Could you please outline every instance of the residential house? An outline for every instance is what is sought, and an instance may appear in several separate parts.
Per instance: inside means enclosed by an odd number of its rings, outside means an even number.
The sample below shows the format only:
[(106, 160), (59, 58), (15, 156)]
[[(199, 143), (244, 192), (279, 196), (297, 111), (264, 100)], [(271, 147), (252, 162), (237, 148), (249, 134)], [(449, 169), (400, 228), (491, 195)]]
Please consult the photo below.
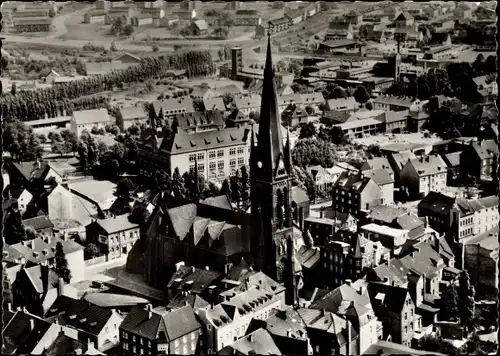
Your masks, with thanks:
[(354, 115), (352, 115), (346, 111), (328, 110), (323, 112), (321, 118), (320, 117), (320, 122), (325, 125), (328, 126), (345, 123), (345, 122), (358, 120), (357, 119)]
[(53, 83), (55, 78), (60, 77), (60, 75), (56, 72), (54, 70), (50, 70), (52, 71), (45, 77), (45, 82), (51, 84)]
[(428, 217), (429, 223), (432, 228), (441, 233), (446, 233), (460, 242), (469, 237), (477, 234), (482, 233), (495, 227), (499, 223), (498, 204), (498, 198), (493, 196), (475, 199), (454, 198), (446, 195), (434, 192), (430, 192), (418, 205), (418, 215), (424, 217)]
[(460, 159), (461, 151), (457, 151), (459, 152), (454, 152), (445, 154), (441, 154), (441, 156), (443, 160), (447, 165), (448, 169), (448, 174), (447, 176), (448, 180), (447, 184), (450, 185), (454, 185), (452, 184), (457, 183), (460, 177)]
[(483, 97), (483, 102), (486, 104), (492, 104), (495, 102), (498, 95), (498, 87), (496, 81), (496, 77), (493, 73), (489, 75), (477, 77), (473, 79), (477, 86), (477, 90), (479, 94)]
[(312, 175), (316, 188), (321, 192), (329, 193), (330, 190), (338, 177), (338, 176), (333, 175), (324, 168), (319, 165), (311, 166), (306, 169)]
[(131, 352), (137, 354), (170, 354), (187, 355), (199, 352), (198, 346), (201, 334), (201, 326), (197, 320), (194, 311), (192, 307), (188, 305), (177, 309), (160, 313), (152, 309), (152, 305), (148, 305), (146, 310), (136, 306), (129, 312), (119, 327), (120, 329), (120, 344), (122, 349), (126, 352)]
[(76, 289), (68, 285), (64, 285), (64, 281), (58, 278), (54, 271), (47, 266), (43, 265), (37, 265), (30, 267), (24, 265), (19, 271), (15, 279), (12, 284), (13, 303), (14, 307), (22, 307), (32, 314), (42, 317), (59, 295), (68, 295), (76, 297)]
[(397, 153), (389, 153), (387, 156), (388, 161), (392, 168), (394, 172), (395, 184), (396, 187), (400, 187), (401, 176), (400, 175), (401, 171), (407, 163), (409, 161), (413, 160), (417, 158), (413, 152), (409, 151), (405, 151)]
[(273, 339), (271, 333), (267, 330), (260, 328), (237, 340), (233, 343), (220, 350), (217, 354), (222, 355), (231, 355), (235, 354), (240, 355), (266, 354), (279, 355), (283, 355)]
[(379, 205), (370, 210), (363, 223), (372, 223), (378, 225), (383, 225), (397, 229), (407, 231), (408, 237), (412, 240), (417, 240), (423, 236), (426, 232), (426, 226), (424, 221), (423, 221), (417, 216), (406, 209), (401, 207), (395, 206)]
[[(367, 294), (366, 287), (364, 286), (359, 287), (347, 280), (347, 283), (340, 286), (329, 292), (311, 304), (310, 310), (317, 310), (324, 314), (329, 313), (344, 320), (352, 327), (351, 336), (351, 341), (350, 350), (344, 350), (347, 352), (335, 352), (335, 354), (364, 354), (368, 347), (382, 337), (382, 324), (374, 313), (370, 299)], [(313, 348), (318, 344), (318, 340), (313, 341), (312, 335), (310, 335), (311, 341)], [(299, 315), (304, 315), (299, 308)], [(358, 334), (356, 339), (353, 334)], [(312, 331), (308, 329), (308, 335)], [(337, 333), (342, 329), (336, 329)], [(307, 326), (309, 324), (304, 320)], [(348, 339), (343, 342), (350, 340)]]
[(117, 112), (116, 123), (119, 128), (121, 132), (125, 132), (130, 127), (134, 125), (138, 126), (142, 124), (147, 122), (149, 119), (148, 113), (147, 113), (142, 105), (138, 106), (131, 106), (123, 107), (119, 108)]
[(86, 227), (86, 235), (87, 241), (96, 244), (105, 255), (108, 261), (113, 259), (126, 257), (139, 237), (139, 225), (130, 222), (128, 218), (128, 214), (123, 214), (125, 215), (116, 216), (101, 220), (97, 220), (87, 226)]
[(301, 124), (301, 123), (305, 123), (309, 122), (309, 116), (305, 109), (304, 109), (302, 105), (293, 104), (289, 104), (283, 111), (281, 114), (281, 119), (283, 124), (288, 127), (295, 127)]
[(464, 242), (464, 267), (469, 273), (471, 283), (475, 288), (477, 297), (482, 299), (497, 300), (498, 296), (498, 256), (499, 250), (498, 235), (499, 231), (498, 224), (493, 228), (481, 233)]
[(181, 132), (185, 133), (190, 134), (208, 131), (218, 130), (222, 130), (224, 127), (224, 120), (220, 111), (216, 110), (206, 110), (202, 112), (186, 113), (176, 114), (172, 121), (171, 126), (176, 132)]
[(107, 11), (108, 10), (98, 9), (93, 9), (83, 15), (84, 20), (83, 21), (84, 23), (89, 24), (93, 24), (97, 23), (104, 24), (106, 19)]
[(156, 168), (156, 162), (161, 162), (171, 175), (177, 167), (181, 175), (195, 168), (195, 161), (198, 165), (198, 170), (207, 180), (220, 181), (224, 180), (231, 172), (248, 163), (249, 158), (250, 130), (245, 127), (240, 128), (229, 128), (219, 131), (203, 131), (190, 134), (180, 131), (169, 137), (161, 138), (154, 136), (147, 137), (143, 142), (139, 143), (139, 159), (142, 169), (142, 174), (147, 174), (149, 167)]
[(414, 326), (415, 306), (408, 289), (386, 284), (373, 282), (368, 284), (368, 292), (373, 309), (377, 318), (381, 320), (383, 324), (384, 340), (390, 335), (392, 341), (410, 347), (414, 332)]
[(409, 238), (409, 230), (400, 229), (378, 224), (371, 223), (366, 225), (360, 226), (359, 231), (360, 235), (367, 239), (377, 242), (378, 241), (384, 246), (389, 249), (393, 253), (398, 254), (402, 246), (406, 243)]
[(354, 40), (354, 33), (353, 28), (351, 23), (347, 22), (339, 22), (333, 21), (335, 22), (331, 22), (327, 31), (324, 38), (324, 41), (349, 40)]
[(215, 305), (211, 305), (198, 310), (197, 314), (204, 324), (206, 339), (205, 349), (207, 353), (215, 353), (221, 350), (226, 346), (234, 343), (239, 339), (244, 337), (252, 319), (262, 320), (266, 320), (269, 316), (273, 309), (283, 310), (284, 306), (284, 294), (285, 288), (261, 272), (257, 272), (249, 277), (248, 279), (236, 287), (220, 294), (221, 302)]
[(413, 111), (408, 113), (407, 120), (407, 130), (411, 132), (421, 132), (424, 128), (429, 119), (429, 114), (423, 111)]
[(418, 109), (427, 102), (421, 102), (420, 100), (407, 97), (399, 97), (387, 95), (382, 95), (372, 100), (375, 110), (380, 109), (387, 111), (419, 111)]
[(393, 179), (394, 177), (394, 171), (391, 166), (387, 158), (385, 157), (376, 157), (366, 161), (360, 168), (360, 171), (364, 171), (373, 170), (384, 169)]
[(129, 53), (124, 53), (115, 58), (114, 60), (117, 61), (124, 63), (133, 64), (137, 64), (141, 63), (141, 58), (138, 57)]
[(50, 165), (48, 162), (38, 160), (36, 161), (29, 161), (10, 164), (7, 168), (7, 170), (12, 188), (7, 195), (11, 194), (12, 197), (18, 196), (24, 198), (23, 202), (26, 202), (29, 196), (27, 193), (19, 193), (18, 190), (24, 188), (33, 196), (39, 196), (45, 189), (47, 183), (52, 182), (61, 183), (63, 179)]
[[(320, 105), (324, 104), (325, 100), (322, 94), (317, 92), (313, 93), (301, 94), (302, 99), (302, 103), (306, 108), (310, 106), (313, 110), (315, 114), (316, 113), (320, 112)], [(284, 93), (280, 95), (285, 95)]]
[(289, 105), (302, 105), (302, 96), (299, 94), (292, 94), (288, 95), (280, 95), (278, 98), (278, 103), (281, 114)]
[(345, 15), (346, 22), (348, 22), (357, 25), (361, 24), (363, 20), (363, 15), (359, 12), (356, 10), (352, 10)]
[(414, 26), (415, 21), (413, 16), (407, 12), (405, 11), (406, 12), (402, 12), (394, 19), (394, 24), (396, 28), (408, 28)]
[(471, 176), (481, 180), (491, 180), (493, 176), (493, 172), (496, 166), (496, 163), (498, 159), (498, 147), (494, 140), (484, 140), (480, 142), (471, 142), (470, 145), (465, 147), (460, 155), (461, 171), (461, 176), (464, 177)]
[(367, 211), (373, 207), (381, 204), (382, 198), (382, 193), (381, 189), (371, 178), (358, 174), (350, 174), (344, 171), (340, 176), (333, 188), (333, 199), (332, 206), (335, 210), (343, 212), (349, 212), (355, 216), (359, 215), (362, 211)]
[(306, 14), (305, 10), (301, 9), (293, 10), (285, 9), (285, 17), (290, 19), (292, 26), (297, 24), (301, 22), (305, 19), (306, 15)]
[(48, 216), (43, 215), (32, 218), (23, 220), (22, 223), (26, 228), (30, 228), (36, 232), (37, 233), (43, 235), (49, 235), (49, 236), (53, 235), (53, 229), (54, 225), (53, 224), (48, 217)]
[[(384, 248), (380, 242), (370, 240), (361, 235), (362, 234), (335, 234), (334, 239), (330, 240), (320, 247), (321, 260), (323, 265), (322, 277), (321, 281), (323, 286), (330, 288), (336, 287), (353, 280), (357, 280), (363, 276), (367, 268), (372, 268), (378, 266), (384, 258), (386, 261), (389, 257), (388, 250)], [(339, 235), (349, 236), (341, 240), (336, 237)]]
[(21, 214), (25, 212), (27, 208), (33, 197), (33, 195), (26, 189), (20, 186), (8, 185), (3, 192), (3, 197), (6, 199), (11, 199), (16, 201), (17, 207), (21, 212)]
[(102, 308), (83, 299), (76, 299), (60, 294), (43, 317), (46, 321), (58, 323), (58, 324), (78, 331), (78, 340), (87, 343), (92, 342), (99, 351), (104, 351), (119, 345), (119, 327), (124, 319), (114, 310), (110, 310)]
[(156, 118), (171, 118), (179, 113), (191, 113), (195, 111), (193, 104), (193, 100), (189, 97), (183, 97), (181, 98), (164, 99), (152, 102), (152, 111), (150, 115)]
[(153, 24), (153, 25), (158, 26), (159, 26), (162, 19), (165, 18), (165, 11), (163, 8), (159, 7), (152, 7), (150, 8), (145, 8), (141, 9), (141, 14), (146, 15), (152, 18)]
[(236, 127), (238, 128), (243, 126), (247, 126), (253, 123), (252, 119), (251, 119), (246, 115), (242, 112), (238, 110), (233, 110), (227, 115), (225, 123), (227, 128), (232, 128)]
[[(289, 307), (284, 310), (275, 310), (271, 311), (272, 315), (265, 321), (258, 320), (254, 320), (249, 327), (249, 331), (253, 334), (252, 330), (261, 328), (267, 331), (271, 336), (278, 349), (281, 353), (286, 355), (295, 353), (306, 354), (312, 354), (312, 349), (309, 342), (305, 325), (296, 311)], [(244, 338), (239, 340), (245, 340)], [(243, 341), (237, 341), (238, 343)]]
[(79, 137), (84, 130), (91, 131), (94, 126), (98, 129), (104, 129), (106, 125), (110, 125), (111, 120), (109, 115), (107, 109), (93, 109), (91, 110), (86, 110), (74, 111), (72, 115), (70, 124), (72, 132), (73, 132)]
[(195, 20), (193, 24), (194, 26), (194, 33), (198, 36), (206, 36), (208, 32), (208, 25), (206, 21), (204, 20)]
[(223, 278), (223, 274), (216, 271), (210, 270), (208, 266), (204, 269), (202, 269), (190, 266), (186, 266), (183, 262), (179, 262), (176, 266), (176, 271), (172, 276), (166, 285), (168, 297), (171, 300), (180, 295), (186, 294), (200, 296), (205, 300), (211, 302), (215, 302), (218, 297), (217, 295), (220, 290), (218, 284)]
[(353, 111), (357, 109), (359, 105), (354, 98), (355, 97), (350, 97), (346, 98), (336, 99), (331, 99), (327, 100), (327, 103), (329, 110), (333, 110), (342, 112), (347, 111)]
[[(32, 240), (25, 241), (10, 245), (10, 251), (16, 251), (24, 255), (24, 260), (34, 264), (41, 263), (45, 265), (52, 265), (55, 261), (55, 254), (57, 243), (61, 242), (68, 265), (68, 268), (71, 273), (71, 283), (81, 282), (84, 278), (83, 272), (83, 247), (79, 244), (72, 240), (50, 236), (45, 236), (44, 238), (38, 237)], [(4, 256), (4, 260), (17, 263), (21, 263), (14, 256)]]
[(394, 179), (384, 168), (381, 169), (365, 170), (360, 173), (364, 176), (371, 178), (379, 187), (381, 190), (382, 196), (381, 198), (382, 204), (390, 205), (394, 204)]
[(203, 102), (205, 110), (210, 111), (214, 111), (216, 110), (221, 112), (225, 112), (227, 109), (223, 99), (224, 98), (218, 97), (214, 98), (209, 98), (203, 99)]
[(20, 308), (16, 311), (12, 311), (4, 310), (4, 316), (8, 313), (12, 314), (8, 320), (4, 319), (4, 323), (2, 333), (3, 337), (2, 350), (2, 354), (6, 355), (29, 354), (33, 354), (37, 355), (48, 349), (53, 342), (61, 335), (68, 337), (65, 333), (75, 336), (66, 330), (62, 330), (61, 326), (47, 322), (28, 312)]
[(323, 310), (319, 310), (306, 308), (301, 308), (297, 311), (306, 326), (307, 333), (313, 350), (313, 355), (330, 354), (356, 354), (359, 352), (353, 350), (359, 349), (359, 344), (360, 338), (354, 327), (350, 322), (334, 313)]
[(390, 133), (401, 133), (407, 130), (407, 121), (408, 111), (387, 111), (380, 115), (375, 118), (385, 124), (385, 132)]
[(400, 184), (407, 193), (410, 198), (417, 199), (424, 197), (431, 191), (440, 192), (444, 191), (446, 189), (447, 179), (447, 167), (441, 156), (437, 155), (430, 155), (408, 161), (401, 171), (400, 174)]

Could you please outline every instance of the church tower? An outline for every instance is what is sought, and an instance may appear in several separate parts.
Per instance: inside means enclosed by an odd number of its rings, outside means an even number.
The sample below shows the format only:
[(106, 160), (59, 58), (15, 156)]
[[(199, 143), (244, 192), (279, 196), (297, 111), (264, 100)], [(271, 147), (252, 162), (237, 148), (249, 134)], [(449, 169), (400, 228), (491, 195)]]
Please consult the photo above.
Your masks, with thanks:
[(282, 129), (279, 111), (278, 98), (271, 54), (271, 44), (269, 37), (264, 74), (260, 115), (260, 121), (257, 136), (257, 143), (254, 142), (254, 134), (252, 130), (252, 137), (250, 162), (252, 236), (252, 248), (254, 268), (262, 271), (272, 278), (280, 282), (283, 280), (283, 271), (287, 255), (287, 238), (293, 238), (291, 208), (292, 170), (289, 138), (287, 134), (287, 143), (283, 145)]

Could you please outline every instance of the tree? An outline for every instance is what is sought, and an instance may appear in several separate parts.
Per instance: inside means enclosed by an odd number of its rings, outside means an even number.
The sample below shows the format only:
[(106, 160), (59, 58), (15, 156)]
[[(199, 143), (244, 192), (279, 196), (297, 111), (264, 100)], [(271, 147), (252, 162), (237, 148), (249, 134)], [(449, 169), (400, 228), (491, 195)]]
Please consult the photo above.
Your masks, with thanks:
[(329, 136), (332, 143), (336, 144), (340, 144), (344, 143), (345, 139), (345, 136), (341, 128), (337, 126), (333, 126), (328, 133), (328, 137)]
[(178, 167), (176, 167), (172, 176), (172, 182), (171, 184), (172, 188), (172, 192), (176, 198), (184, 198), (185, 196), (185, 186), (183, 178), (180, 174)]
[(64, 252), (62, 243), (58, 242), (56, 245), (55, 258), (55, 272), (59, 278), (62, 278), (65, 283), (70, 283), (71, 277), (71, 273), (68, 267), (68, 263)]
[(216, 28), (215, 28), (213, 32), (214, 37), (218, 38), (219, 39), (226, 39), (229, 33), (228, 29), (220, 27)]
[(373, 103), (370, 101), (368, 101), (367, 103), (366, 101), (365, 108), (369, 110), (373, 110)]
[(450, 282), (446, 288), (441, 295), (441, 306), (439, 314), (440, 320), (449, 321), (454, 321), (458, 315), (458, 295), (456, 286)]
[(227, 92), (222, 95), (222, 99), (225, 105), (227, 106), (233, 102), (234, 102), (234, 98), (233, 94)]
[(370, 96), (366, 88), (362, 85), (361, 85), (357, 87), (354, 93), (354, 97), (357, 102), (363, 104), (367, 102), (369, 100)]
[(223, 181), (220, 193), (227, 196), (231, 198), (232, 197), (231, 186), (227, 178)]
[(152, 51), (154, 52), (158, 52), (159, 51), (159, 47), (157, 45), (153, 45), (152, 47)]
[(241, 185), (241, 181), (238, 169), (234, 175), (230, 177), (231, 194), (231, 198), (232, 202), (236, 204), (237, 208), (238, 207), (240, 206), (241, 198), (241, 189), (242, 191)]
[(97, 256), (99, 256), (100, 252), (100, 250), (98, 246), (93, 243), (90, 243), (85, 247), (84, 252), (84, 258), (87, 260), (91, 259)]
[(247, 208), (250, 202), (250, 180), (249, 173), (246, 166), (242, 166), (240, 169), (241, 173), (240, 185), (241, 189), (241, 200), (243, 207), (244, 211)]
[(51, 19), (52, 18), (55, 16), (55, 12), (54, 9), (50, 8), (52, 9), (49, 9), (48, 15)]
[(260, 112), (258, 111), (253, 111), (249, 113), (249, 118), (255, 122), (255, 123), (259, 123), (260, 119)]
[(486, 59), (484, 65), (484, 74), (490, 74), (497, 73), (496, 56), (497, 55), (489, 55)]
[(373, 144), (368, 146), (367, 151), (368, 155), (369, 155), (372, 157), (381, 157), (382, 155), (382, 153), (380, 149), (380, 146)]
[(474, 301), (475, 292), (474, 287), (470, 283), (469, 276), (467, 270), (463, 270), (460, 275), (459, 278), (458, 296), (459, 302), (459, 313), (461, 321), (461, 324), (465, 326), (469, 330), (472, 326), (472, 322), (474, 317), (475, 309), (475, 299)]
[(110, 51), (113, 52), (117, 51), (117, 48), (115, 42), (113, 41), (110, 46)]
[(17, 92), (17, 84), (15, 83), (13, 83), (11, 87), (11, 94), (15, 96)]
[(121, 34), (123, 30), (124, 26), (124, 22), (122, 16), (115, 18), (112, 23), (110, 31), (112, 35)]
[(6, 71), (8, 67), (9, 62), (9, 58), (7, 56), (3, 55), (2, 55), (0, 59), (0, 63), (1, 69), (2, 71)]
[(301, 123), (300, 126), (300, 130), (299, 139), (309, 138), (312, 137), (316, 136), (317, 132), (315, 125), (311, 122), (307, 122), (309, 123)]
[(330, 93), (329, 98), (332, 99), (336, 99), (347, 98), (348, 96), (347, 92), (341, 87), (340, 86), (336, 86), (328, 93)]
[(129, 216), (129, 221), (136, 224), (140, 225), (140, 227), (144, 227), (148, 220), (150, 216), (149, 212), (144, 204), (138, 204), (133, 208), (131, 213)]
[(43, 150), (38, 139), (34, 133), (32, 128), (26, 125), (22, 122), (18, 120), (11, 122), (7, 122), (3, 121), (2, 126), (3, 126), (2, 145), (3, 150), (10, 153), (14, 161), (28, 161), (42, 158)]
[(309, 115), (313, 115), (314, 113), (314, 109), (310, 106), (306, 106), (305, 109), (307, 114)]
[(205, 186), (205, 181), (203, 176), (196, 170), (190, 170), (183, 175), (185, 196), (190, 200), (197, 201), (203, 197)]
[(324, 167), (332, 167), (334, 163), (335, 152), (330, 142), (319, 139), (307, 138), (298, 141), (292, 151), (292, 158), (293, 164), (304, 168), (313, 165), (320, 165)]
[(480, 53), (476, 58), (472, 65), (472, 68), (474, 72), (475, 76), (480, 76), (484, 74), (484, 69), (485, 59), (483, 55), (483, 54)]
[(131, 196), (130, 197), (130, 192), (134, 189), (134, 185), (131, 181), (130, 179), (126, 178), (120, 180), (117, 184), (116, 191), (116, 195), (121, 198), (123, 199), (130, 200)]
[(37, 136), (37, 137), (41, 144), (45, 144), (47, 141), (47, 136), (46, 138), (45, 134), (40, 134), (38, 135)]
[(22, 218), (20, 212), (16, 210), (11, 209), (10, 211), (6, 212), (6, 216), (4, 224), (3, 235), (5, 243), (9, 245), (15, 244), (23, 241), (27, 240), (27, 234), (24, 226), (22, 223)]

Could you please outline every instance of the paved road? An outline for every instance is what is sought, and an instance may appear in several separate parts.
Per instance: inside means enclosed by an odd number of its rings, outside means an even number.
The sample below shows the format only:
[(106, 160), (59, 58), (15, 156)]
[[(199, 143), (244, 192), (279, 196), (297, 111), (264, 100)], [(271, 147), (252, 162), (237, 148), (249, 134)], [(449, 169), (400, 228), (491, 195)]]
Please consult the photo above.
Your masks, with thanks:
[(95, 275), (100, 274), (105, 271), (116, 267), (123, 266), (126, 264), (126, 258), (122, 258), (114, 260), (108, 262), (95, 265), (91, 266), (86, 266), (85, 269), (85, 279), (90, 280)]

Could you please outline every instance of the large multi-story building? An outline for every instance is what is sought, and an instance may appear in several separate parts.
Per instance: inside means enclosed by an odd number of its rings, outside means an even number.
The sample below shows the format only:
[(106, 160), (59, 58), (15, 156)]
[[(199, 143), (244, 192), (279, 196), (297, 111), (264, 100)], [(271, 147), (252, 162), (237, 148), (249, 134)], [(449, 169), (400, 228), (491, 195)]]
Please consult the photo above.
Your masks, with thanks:
[(198, 171), (206, 180), (215, 181), (222, 181), (241, 166), (248, 164), (251, 132), (249, 128), (228, 128), (220, 131), (206, 131), (189, 134), (180, 131), (167, 137), (159, 137), (154, 133), (138, 144), (138, 152), (141, 174), (147, 175), (159, 167), (163, 167), (171, 176), (177, 167), (181, 175), (195, 169), (195, 161), (198, 166)]

